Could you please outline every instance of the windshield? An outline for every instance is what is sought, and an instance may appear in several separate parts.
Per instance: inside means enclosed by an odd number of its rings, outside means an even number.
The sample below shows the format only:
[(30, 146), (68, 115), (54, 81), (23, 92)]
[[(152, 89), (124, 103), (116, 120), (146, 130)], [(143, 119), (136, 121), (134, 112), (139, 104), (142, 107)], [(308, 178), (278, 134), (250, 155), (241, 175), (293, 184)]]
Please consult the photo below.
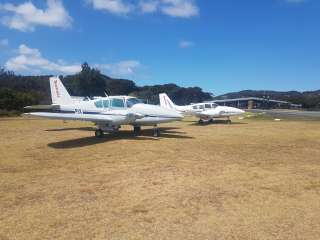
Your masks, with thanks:
[(128, 99), (127, 100), (127, 107), (130, 108), (134, 105), (137, 104), (142, 103), (142, 101), (136, 98), (130, 98)]
[(212, 108), (216, 108), (218, 105), (214, 103), (212, 104)]

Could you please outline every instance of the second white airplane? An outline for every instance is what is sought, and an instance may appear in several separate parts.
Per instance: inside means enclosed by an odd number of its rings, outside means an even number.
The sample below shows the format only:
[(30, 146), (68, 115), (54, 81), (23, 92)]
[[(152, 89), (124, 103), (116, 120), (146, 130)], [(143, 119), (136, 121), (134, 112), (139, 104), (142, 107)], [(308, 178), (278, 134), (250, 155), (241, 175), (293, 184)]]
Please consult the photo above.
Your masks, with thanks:
[(199, 123), (203, 123), (205, 121), (213, 122), (215, 118), (227, 118), (227, 123), (231, 123), (230, 117), (233, 116), (240, 115), (244, 113), (246, 113), (242, 110), (237, 108), (224, 106), (220, 106), (215, 103), (201, 103), (193, 104), (182, 106), (175, 105), (169, 97), (168, 97), (166, 93), (161, 93), (163, 94), (159, 94), (160, 103), (161, 107), (164, 107), (169, 109), (173, 109), (185, 115), (193, 115), (199, 118)]

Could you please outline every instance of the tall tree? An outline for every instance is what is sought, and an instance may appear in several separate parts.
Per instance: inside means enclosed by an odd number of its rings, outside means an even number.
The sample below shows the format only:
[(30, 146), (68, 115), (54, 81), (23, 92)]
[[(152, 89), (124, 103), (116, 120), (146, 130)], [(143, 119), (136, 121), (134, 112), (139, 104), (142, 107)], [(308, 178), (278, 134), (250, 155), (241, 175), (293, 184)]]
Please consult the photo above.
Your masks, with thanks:
[(105, 76), (101, 74), (99, 70), (94, 68), (91, 68), (86, 62), (82, 64), (82, 69), (80, 73), (71, 76), (67, 76), (64, 80), (64, 82), (66, 86), (70, 91), (71, 95), (82, 96), (103, 96), (106, 88)]

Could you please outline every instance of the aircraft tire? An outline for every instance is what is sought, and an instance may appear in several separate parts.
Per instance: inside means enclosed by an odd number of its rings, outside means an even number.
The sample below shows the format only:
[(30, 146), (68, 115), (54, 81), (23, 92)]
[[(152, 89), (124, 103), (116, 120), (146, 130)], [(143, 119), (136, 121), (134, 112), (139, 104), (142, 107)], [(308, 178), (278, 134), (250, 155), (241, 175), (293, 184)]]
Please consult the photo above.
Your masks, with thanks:
[(139, 126), (134, 126), (134, 134), (135, 136), (139, 136), (141, 132), (141, 127)]
[(100, 138), (102, 138), (104, 135), (103, 131), (100, 129), (99, 129), (95, 131), (95, 137)]
[(154, 129), (154, 131), (153, 136), (156, 137), (160, 137), (160, 129)]

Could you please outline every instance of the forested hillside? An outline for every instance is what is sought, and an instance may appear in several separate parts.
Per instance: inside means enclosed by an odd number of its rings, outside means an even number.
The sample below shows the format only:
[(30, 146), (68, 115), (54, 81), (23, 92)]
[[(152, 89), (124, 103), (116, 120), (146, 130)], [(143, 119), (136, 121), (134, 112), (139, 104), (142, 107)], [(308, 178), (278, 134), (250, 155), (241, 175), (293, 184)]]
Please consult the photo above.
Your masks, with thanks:
[[(213, 98), (211, 93), (205, 92), (199, 87), (190, 87), (188, 88), (180, 87), (175, 84), (170, 84), (147, 86), (137, 86), (134, 81), (123, 79), (113, 79), (101, 73), (98, 69), (92, 68), (85, 62), (82, 66), (82, 71), (76, 74), (67, 76), (59, 76), (72, 96), (105, 96), (105, 92), (110, 95), (131, 95), (145, 100), (149, 103), (155, 104), (159, 104), (158, 93), (165, 92), (179, 105), (212, 100)], [(17, 75), (12, 72), (0, 68), (0, 115), (6, 115), (13, 112), (18, 113), (23, 112), (23, 106), (39, 104), (51, 104), (49, 84), (49, 76), (23, 76)], [(320, 90), (316, 91), (303, 92), (291, 91), (287, 92), (267, 91), (262, 91), (244, 90), (246, 91), (235, 92), (222, 95), (213, 99), (225, 99), (247, 97), (267, 97), (271, 99), (283, 100), (298, 104), (302, 104), (304, 108), (320, 108)]]
[[(129, 95), (144, 99), (150, 103), (159, 104), (158, 93), (165, 92), (178, 104), (188, 104), (192, 102), (199, 102), (213, 99), (210, 93), (204, 92), (198, 87), (183, 88), (174, 84), (170, 84), (150, 86), (145, 86), (141, 87), (136, 85), (133, 81), (124, 79), (113, 79), (101, 73), (98, 69), (92, 68), (85, 62), (80, 73), (63, 77), (59, 76), (69, 92), (73, 96), (105, 96), (105, 92), (110, 95)], [(7, 114), (8, 111), (22, 112), (24, 106), (38, 104), (51, 104), (49, 81), (49, 76), (20, 76), (0, 68), (0, 114)]]

